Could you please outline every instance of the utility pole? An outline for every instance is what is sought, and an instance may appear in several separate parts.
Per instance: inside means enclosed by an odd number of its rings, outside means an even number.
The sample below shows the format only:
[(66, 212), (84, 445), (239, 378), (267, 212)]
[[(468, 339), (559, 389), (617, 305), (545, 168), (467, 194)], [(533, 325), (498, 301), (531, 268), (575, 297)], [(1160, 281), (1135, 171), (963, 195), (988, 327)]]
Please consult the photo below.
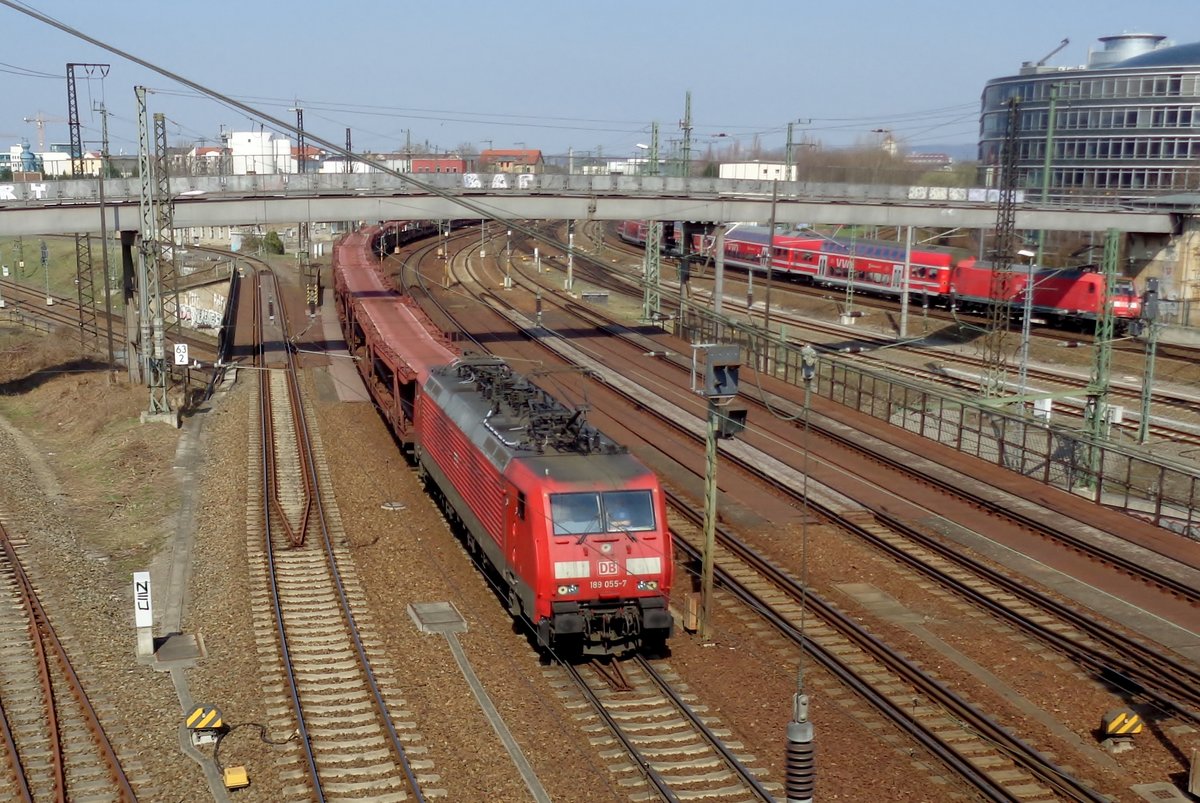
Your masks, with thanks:
[[(1034, 299), (1038, 283), (1036, 279), (1038, 265), (1031, 261), (1026, 266), (1026, 280), (1023, 287), (1022, 323), (1019, 359), (1017, 397), (1024, 399), (1028, 383), (1028, 371), (1029, 351), (1031, 343), (1031, 330)], [(1018, 256), (1038, 256), (1025, 249), (1018, 250)], [(1019, 403), (1024, 405), (1023, 400)]]
[(160, 250), (157, 205), (163, 200), (156, 193), (155, 160), (152, 155), (150, 132), (147, 116), (145, 87), (137, 86), (135, 90), (138, 112), (139, 140), (139, 170), (141, 191), (140, 210), (140, 231), (141, 235), (138, 261), (139, 355), (150, 393), (149, 407), (146, 416), (152, 418), (167, 416), (171, 412), (168, 398), (163, 333), (163, 308), (160, 280), (161, 255)]
[(906, 228), (905, 253), (901, 285), (901, 311), (899, 329), (899, 338), (902, 340), (907, 338), (908, 334), (909, 301), (913, 234), (913, 227), (909, 224)]
[[(1047, 114), (1047, 127), (1044, 148), (1043, 168), (1040, 201), (1043, 205), (1048, 204), (1051, 179), (1054, 139), (1056, 124), (1056, 109), (1058, 93), (1058, 83), (1052, 83), (1049, 89), (1049, 98)], [(1042, 264), (1042, 251), (1046, 233), (1043, 229), (1039, 234), (1038, 265)]]
[(715, 243), (715, 269), (713, 299), (713, 313), (719, 318), (723, 313), (724, 272), (725, 224), (718, 223), (716, 228)]
[[(765, 278), (766, 282), (764, 316), (764, 325), (769, 337), (771, 321), (771, 290), (773, 281), (773, 267), (776, 220), (776, 209), (778, 190), (778, 180), (772, 180), (772, 196), (767, 247), (764, 260)], [(759, 368), (766, 369), (766, 365)]]
[(1101, 489), (1102, 453), (1100, 445), (1107, 437), (1107, 429), (1110, 422), (1108, 404), (1113, 333), (1115, 329), (1115, 318), (1112, 306), (1112, 289), (1116, 278), (1119, 255), (1119, 232), (1113, 228), (1106, 232), (1103, 265), (1103, 285), (1094, 338), (1093, 365), (1090, 381), (1085, 390), (1087, 400), (1084, 409), (1084, 433), (1088, 436), (1086, 444), (1086, 468), (1084, 486), (1095, 490), (1098, 502)]
[(1000, 181), (995, 238), (991, 261), (993, 270), (989, 294), (989, 320), (987, 330), (984, 334), (984, 357), (981, 375), (981, 391), (986, 398), (1004, 395), (1009, 358), (1007, 340), (1011, 316), (1012, 245), (1014, 234), (1016, 210), (1015, 203), (1017, 179), (1017, 152), (1020, 116), (1018, 97), (1010, 99), (1006, 136), (1002, 147)]
[[(345, 131), (345, 148), (348, 153), (352, 153), (352, 147), (351, 128), (346, 126)], [(352, 172), (352, 159), (346, 157), (344, 165), (344, 172), (348, 173)]]
[[(310, 225), (308, 220), (298, 221), (296, 254), (299, 273), (305, 283), (306, 301), (309, 317), (315, 316), (319, 292), (315, 268), (310, 258)], [(303, 118), (303, 108), (297, 105), (295, 109), (297, 134), (297, 174), (304, 175), (307, 171), (307, 149)], [(349, 146), (349, 129), (347, 129), (347, 142)], [(351, 160), (347, 159), (347, 167)]]
[(293, 108), (296, 113), (297, 143), (297, 173), (302, 174), (306, 173), (306, 143), (303, 120), (303, 108), (298, 106)]
[(173, 212), (174, 208), (170, 185), (170, 164), (165, 115), (156, 112), (153, 116), (155, 149), (153, 178), (155, 183), (156, 241), (160, 262), (159, 277), (160, 319), (163, 359), (169, 384), (172, 369), (167, 362), (166, 344), (180, 342), (182, 325), (178, 287), (177, 254), (174, 239)]
[[(658, 322), (662, 317), (661, 276), (662, 221), (651, 220), (647, 222), (643, 270), (643, 301), (642, 320), (648, 323)], [(658, 125), (656, 121), (651, 127), (651, 141), (647, 152), (648, 160), (643, 172), (655, 177), (658, 173)]]
[(512, 289), (513, 286), (511, 272), (511, 238), (512, 232), (509, 228), (506, 233), (505, 269), (504, 290)]
[(222, 189), (226, 186), (226, 178), (229, 166), (227, 160), (229, 156), (228, 140), (229, 136), (224, 124), (219, 124), (219, 136), (221, 143), (221, 150), (218, 163), (219, 177), (219, 183)]
[(811, 387), (818, 370), (818, 354), (811, 344), (806, 344), (801, 350), (802, 375), (805, 387), (804, 400), (804, 429), (803, 442), (804, 458), (802, 499), (804, 511), (801, 527), (801, 554), (802, 568), (801, 577), (800, 650), (798, 662), (796, 691), (793, 695), (792, 717), (787, 726), (785, 785), (785, 803), (813, 803), (815, 780), (814, 728), (809, 716), (809, 698), (805, 690), (804, 673), (806, 652), (808, 648), (806, 626), (808, 577), (807, 564), (808, 542), (808, 520), (809, 440), (811, 405)]
[(1094, 445), (1105, 439), (1108, 420), (1108, 400), (1115, 317), (1113, 313), (1112, 292), (1117, 273), (1120, 237), (1118, 230), (1110, 229), (1106, 232), (1103, 267), (1103, 293), (1094, 336), (1094, 358), (1091, 380), (1087, 389), (1088, 402), (1085, 407), (1085, 421), (1088, 433), (1092, 436), (1092, 443), (1089, 448), (1092, 454), (1091, 466), (1093, 478), (1098, 475), (1099, 449)]
[(685, 94), (685, 111), (684, 116), (679, 125), (683, 132), (683, 138), (682, 142), (680, 176), (686, 178), (690, 176), (691, 137), (693, 129), (691, 107), (691, 93), (689, 89)]
[(573, 274), (574, 252), (575, 228), (575, 219), (568, 220), (568, 241), (567, 264), (567, 269), (564, 289), (569, 293), (573, 292)]
[(785, 160), (785, 180), (792, 181), (797, 180), (794, 171), (794, 147), (793, 128), (795, 123), (806, 125), (811, 123), (811, 119), (802, 119), (794, 121), (789, 121), (787, 128), (787, 134), (784, 158)]
[(98, 199), (100, 211), (100, 231), (102, 250), (102, 257), (104, 308), (107, 322), (106, 331), (107, 357), (110, 372), (116, 369), (115, 358), (112, 313), (110, 267), (105, 202), (105, 184), (109, 167), (109, 145), (107, 121), (107, 113), (104, 103), (100, 102), (98, 106), (102, 127), (101, 150), (100, 154), (101, 160), (98, 187)]
[(785, 150), (784, 158), (785, 166), (785, 175), (787, 180), (792, 180), (791, 174), (792, 166), (793, 140), (793, 130), (794, 122), (788, 121), (787, 128)]
[[(92, 255), (90, 235), (77, 233), (74, 238), (76, 254), (76, 282), (79, 307), (79, 328), (81, 349), (86, 350), (90, 341), (99, 337), (99, 330), (97, 318), (95, 290), (95, 274)], [(86, 169), (76, 86), (76, 70), (80, 70), (89, 78), (96, 74), (101, 80), (108, 75), (110, 64), (67, 63), (68, 121), (69, 125), (72, 177), (76, 179), (86, 178)]]
[(1151, 411), (1152, 392), (1159, 324), (1158, 325), (1159, 310), (1158, 289), (1160, 281), (1156, 278), (1149, 278), (1143, 299), (1142, 310), (1142, 318), (1146, 328), (1146, 358), (1143, 379), (1138, 437), (1139, 444), (1146, 444), (1149, 439), (1149, 430)]

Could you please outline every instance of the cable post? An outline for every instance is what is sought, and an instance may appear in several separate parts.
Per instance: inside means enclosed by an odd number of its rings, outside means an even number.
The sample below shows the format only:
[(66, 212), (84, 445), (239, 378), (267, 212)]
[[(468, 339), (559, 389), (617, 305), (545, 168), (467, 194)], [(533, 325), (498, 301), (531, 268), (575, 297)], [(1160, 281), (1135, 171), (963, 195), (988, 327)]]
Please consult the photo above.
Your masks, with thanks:
[(808, 576), (807, 551), (808, 517), (809, 438), (812, 382), (817, 378), (818, 354), (810, 343), (801, 348), (801, 367), (805, 390), (804, 399), (803, 468), (801, 540), (801, 579), (800, 650), (797, 671), (797, 687), (793, 697), (792, 718), (787, 727), (787, 740), (785, 762), (785, 790), (787, 803), (811, 803), (814, 798), (815, 764), (814, 751), (814, 728), (808, 716), (809, 700), (804, 684), (805, 653), (807, 648), (806, 626)]

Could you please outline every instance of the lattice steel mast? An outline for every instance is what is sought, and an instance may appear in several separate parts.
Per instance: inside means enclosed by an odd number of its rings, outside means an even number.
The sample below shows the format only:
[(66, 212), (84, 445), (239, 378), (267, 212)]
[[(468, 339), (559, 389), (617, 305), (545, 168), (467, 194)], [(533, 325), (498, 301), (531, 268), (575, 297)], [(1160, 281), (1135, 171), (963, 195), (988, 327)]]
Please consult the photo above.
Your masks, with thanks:
[[(87, 349), (90, 341), (95, 341), (99, 336), (95, 290), (95, 277), (90, 234), (75, 233), (74, 237), (77, 267), (76, 278), (77, 296), (79, 307), (79, 328), (81, 348)], [(76, 85), (76, 69), (81, 68), (89, 77), (97, 72), (102, 79), (107, 75), (110, 64), (67, 63), (67, 86), (68, 116), (72, 177), (78, 179), (86, 175), (85, 163)]]
[(1088, 401), (1085, 411), (1087, 430), (1097, 441), (1104, 439), (1107, 421), (1107, 412), (1113, 340), (1116, 328), (1113, 307), (1113, 290), (1118, 272), (1120, 236), (1117, 230), (1109, 229), (1106, 234), (1103, 263), (1103, 293), (1094, 336), (1094, 355), (1092, 372), (1087, 392)]
[[(642, 319), (647, 322), (656, 322), (661, 319), (661, 267), (662, 221), (648, 221), (646, 233), (644, 259), (644, 291)], [(648, 161), (645, 173), (654, 176), (658, 176), (658, 124), (653, 122), (651, 130), (651, 140), (648, 152)]]
[(683, 132), (680, 175), (685, 178), (690, 177), (691, 141), (692, 130), (691, 93), (689, 89), (685, 95), (685, 109), (684, 116), (680, 123), (680, 127)]
[(163, 332), (166, 343), (176, 343), (181, 341), (181, 323), (176, 250), (174, 240), (173, 212), (174, 206), (170, 188), (170, 158), (168, 149), (165, 116), (159, 112), (153, 115), (155, 131), (155, 146), (154, 159), (155, 205), (157, 234), (156, 239), (160, 263), (159, 276), (162, 302)]
[(1015, 203), (1017, 180), (1017, 145), (1020, 123), (1019, 98), (1010, 99), (1005, 140), (1001, 152), (997, 217), (991, 261), (993, 270), (989, 294), (989, 309), (987, 329), (983, 338), (984, 354), (981, 375), (981, 391), (985, 397), (1003, 396), (1006, 390), (1009, 356), (1008, 337), (1011, 317), (1013, 240), (1015, 231)]
[(164, 321), (164, 307), (161, 288), (162, 245), (159, 241), (159, 224), (157, 185), (155, 170), (159, 160), (152, 157), (150, 130), (147, 119), (145, 87), (134, 87), (138, 112), (140, 196), (140, 236), (137, 283), (139, 316), (139, 357), (150, 393), (148, 415), (155, 416), (170, 414), (165, 348)]

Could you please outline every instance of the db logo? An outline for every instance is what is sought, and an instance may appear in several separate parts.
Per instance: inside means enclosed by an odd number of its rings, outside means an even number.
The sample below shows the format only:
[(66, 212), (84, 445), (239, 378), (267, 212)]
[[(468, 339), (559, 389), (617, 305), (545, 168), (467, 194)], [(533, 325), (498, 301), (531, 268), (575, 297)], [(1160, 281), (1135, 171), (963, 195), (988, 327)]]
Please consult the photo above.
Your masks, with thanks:
[(618, 564), (613, 561), (604, 560), (598, 562), (597, 566), (599, 576), (607, 576), (616, 575), (619, 570)]

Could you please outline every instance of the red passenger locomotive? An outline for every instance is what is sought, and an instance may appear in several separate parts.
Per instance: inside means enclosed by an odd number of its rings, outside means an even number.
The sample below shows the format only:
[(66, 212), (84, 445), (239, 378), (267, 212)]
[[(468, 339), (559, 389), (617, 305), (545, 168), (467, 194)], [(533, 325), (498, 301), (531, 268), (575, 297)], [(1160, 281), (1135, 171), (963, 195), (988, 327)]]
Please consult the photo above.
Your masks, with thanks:
[(334, 286), (344, 334), (374, 400), (474, 555), (499, 578), (512, 614), (530, 622), (540, 645), (565, 653), (604, 654), (660, 649), (673, 629), (668, 603), (674, 566), (664, 495), (655, 475), (623, 448), (586, 423), (582, 410), (569, 410), (496, 357), (459, 355), (433, 328), (409, 298), (392, 289), (380, 272), (378, 254), (404, 239), (419, 236), (420, 229), (375, 229), (348, 235), (334, 248)]

